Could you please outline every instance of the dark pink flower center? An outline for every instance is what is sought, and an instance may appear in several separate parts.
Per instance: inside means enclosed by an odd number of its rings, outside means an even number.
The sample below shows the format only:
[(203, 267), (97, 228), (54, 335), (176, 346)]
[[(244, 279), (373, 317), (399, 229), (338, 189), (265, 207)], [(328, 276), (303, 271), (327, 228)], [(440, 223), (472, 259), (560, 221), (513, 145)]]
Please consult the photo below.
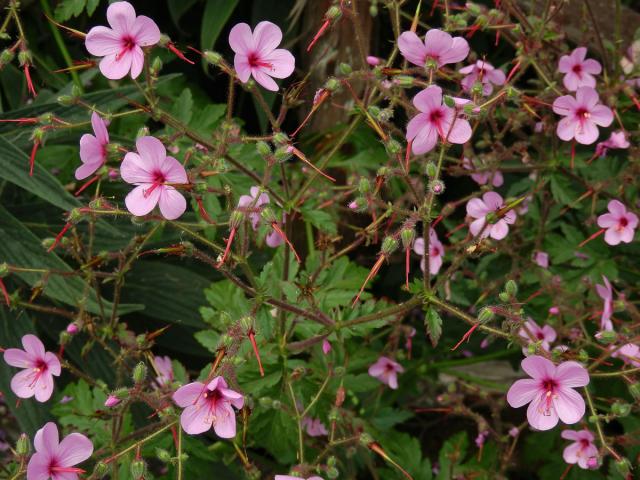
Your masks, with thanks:
[(619, 219), (618, 223), (618, 227), (619, 229), (623, 229), (627, 227), (628, 225), (628, 221), (626, 217), (624, 216), (623, 216)]
[(257, 53), (253, 52), (248, 55), (248, 62), (250, 67), (255, 68), (266, 68), (270, 70), (273, 70), (273, 65), (270, 63), (263, 61)]
[(46, 362), (42, 359), (38, 359), (35, 363), (33, 367), (33, 380), (30, 385), (30, 387), (34, 387), (34, 386), (38, 381), (42, 375), (48, 371), (48, 366)]
[(542, 331), (538, 331), (536, 335), (536, 337), (540, 340), (544, 340), (544, 335)]
[(157, 170), (152, 173), (153, 179), (152, 186), (144, 191), (144, 198), (148, 198), (155, 189), (165, 183), (166, 179), (165, 175), (161, 171)]
[(580, 75), (582, 71), (582, 67), (581, 64), (575, 64), (572, 68), (572, 72), (578, 75)]
[(585, 439), (580, 439), (579, 442), (581, 450), (583, 450), (589, 448), (590, 444), (589, 440)]
[(583, 122), (591, 117), (591, 115), (590, 111), (583, 107), (581, 107), (576, 110), (576, 116), (580, 122), (580, 123), (584, 123)]
[(553, 398), (557, 396), (555, 392), (558, 387), (559, 386), (555, 380), (550, 378), (545, 378), (542, 382), (541, 386), (544, 391), (543, 395), (545, 395), (541, 404), (542, 413), (547, 416), (551, 414), (552, 402)]
[(441, 253), (439, 248), (437, 247), (431, 247), (431, 251), (430, 254), (432, 257), (436, 257), (440, 256)]
[(116, 56), (116, 61), (120, 60), (124, 54), (134, 49), (136, 45), (135, 39), (128, 35), (121, 38), (121, 50)]

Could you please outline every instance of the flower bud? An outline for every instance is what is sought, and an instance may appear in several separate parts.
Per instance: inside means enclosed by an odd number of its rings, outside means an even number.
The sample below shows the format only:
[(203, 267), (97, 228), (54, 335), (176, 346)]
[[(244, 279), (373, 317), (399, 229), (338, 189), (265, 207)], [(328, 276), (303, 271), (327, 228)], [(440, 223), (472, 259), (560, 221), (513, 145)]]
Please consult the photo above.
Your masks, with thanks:
[(403, 88), (409, 88), (413, 86), (414, 82), (414, 78), (410, 76), (404, 75), (399, 75), (395, 77), (395, 80), (398, 85)]
[(274, 144), (280, 146), (284, 145), (288, 145), (290, 143), (290, 139), (289, 138), (285, 133), (281, 132), (278, 132), (273, 135), (272, 139)]
[(389, 138), (385, 145), (387, 152), (391, 155), (397, 155), (397, 154), (402, 152), (402, 146), (399, 142), (392, 138)]
[(334, 78), (329, 78), (325, 83), (323, 88), (328, 91), (332, 93), (336, 92), (339, 88), (340, 84), (338, 80)]
[(373, 444), (374, 440), (368, 433), (364, 432), (363, 431), (360, 435), (359, 439), (359, 443), (367, 448), (372, 442)]
[(342, 16), (342, 12), (340, 8), (339, 7), (334, 5), (329, 8), (325, 14), (325, 17), (327, 20), (334, 21), (338, 19)]
[(216, 66), (220, 64), (222, 60), (222, 55), (216, 52), (212, 51), (205, 51), (203, 55), (206, 61), (210, 64)]
[(518, 288), (516, 282), (513, 280), (508, 280), (505, 285), (505, 292), (512, 297), (516, 297), (516, 296), (518, 292)]
[(62, 106), (66, 107), (71, 106), (75, 103), (75, 98), (69, 95), (61, 95), (57, 97), (57, 103)]
[(410, 249), (412, 245), (415, 238), (415, 230), (412, 228), (403, 228), (401, 231), (400, 235), (402, 242), (403, 247), (405, 250)]
[(66, 328), (66, 332), (70, 335), (74, 335), (78, 333), (79, 329), (78, 325), (75, 322), (69, 323)]
[(110, 408), (114, 407), (119, 404), (121, 400), (116, 397), (116, 396), (112, 394), (107, 397), (107, 398), (104, 404), (104, 406)]
[(164, 463), (168, 463), (170, 462), (172, 458), (170, 454), (167, 450), (160, 448), (156, 448), (155, 452), (157, 457), (160, 461)]
[(445, 185), (443, 181), (438, 179), (437, 180), (433, 180), (429, 182), (428, 187), (429, 191), (435, 195), (439, 195), (443, 193), (445, 189)]
[(351, 74), (353, 70), (351, 66), (351, 65), (348, 64), (343, 62), (344, 63), (340, 63), (339, 67), (340, 73), (346, 76)]
[(14, 52), (8, 49), (4, 49), (0, 54), (0, 65), (6, 65), (10, 63), (11, 63), (15, 56)]
[(28, 50), (23, 50), (18, 53), (18, 59), (20, 66), (24, 66), (25, 64), (29, 64), (30, 66), (33, 62), (32, 61), (32, 55), (30, 51)]
[(224, 335), (221, 335), (218, 344), (218, 349), (228, 349), (233, 343), (233, 339), (230, 335), (226, 334), (222, 334)]
[(495, 316), (495, 315), (491, 307), (483, 307), (480, 311), (477, 318), (478, 318), (478, 322), (482, 324), (487, 323), (493, 320)]
[(276, 216), (272, 209), (268, 207), (265, 207), (262, 211), (260, 216), (264, 219), (266, 223), (270, 225), (277, 222), (278, 221)]
[(16, 451), (17, 455), (21, 456), (25, 456), (29, 454), (31, 445), (29, 438), (26, 433), (22, 433), (19, 437), (16, 443)]
[(389, 237), (385, 237), (382, 243), (381, 251), (383, 255), (387, 256), (393, 253), (398, 247), (398, 241), (392, 237), (388, 236)]
[(443, 98), (443, 102), (447, 107), (454, 108), (456, 107), (456, 104), (454, 98), (450, 96), (446, 95), (444, 95)]
[(271, 156), (272, 152), (271, 148), (267, 142), (263, 141), (260, 141), (256, 143), (256, 148), (258, 152), (262, 157), (266, 157)]
[(335, 456), (332, 455), (327, 458), (327, 462), (326, 463), (328, 467), (333, 467), (337, 464), (337, 460)]
[(8, 264), (6, 262), (2, 262), (1, 264), (0, 262), (0, 278), (3, 278), (9, 275), (10, 272)]
[(279, 400), (273, 400), (272, 404), (272, 408), (276, 410), (277, 410), (281, 409), (282, 405), (281, 401)]
[(278, 163), (282, 163), (288, 160), (292, 157), (293, 148), (290, 146), (281, 146), (276, 149), (274, 153), (274, 157)]
[(260, 406), (265, 409), (269, 409), (273, 407), (273, 401), (274, 400), (269, 397), (261, 397), (258, 401)]
[(615, 460), (614, 465), (615, 469), (624, 477), (626, 478), (630, 473), (631, 467), (631, 465), (628, 459), (624, 457), (623, 457), (616, 461)]
[(362, 177), (359, 181), (358, 188), (360, 194), (365, 195), (370, 192), (371, 188), (370, 182), (369, 181), (366, 177)]
[(143, 479), (146, 473), (146, 462), (140, 458), (136, 460), (132, 461), (130, 468), (131, 475), (134, 480), (138, 480)]
[(612, 413), (620, 417), (625, 417), (629, 415), (631, 411), (631, 405), (629, 404), (618, 401), (615, 401), (611, 407), (611, 409)]
[(338, 410), (336, 408), (332, 408), (329, 413), (328, 415), (328, 419), (330, 422), (334, 422), (338, 420), (339, 416)]
[(334, 375), (337, 377), (341, 377), (345, 375), (346, 373), (346, 369), (342, 366), (336, 366), (334, 370)]
[(477, 81), (475, 81), (471, 89), (471, 93), (474, 95), (482, 95), (483, 91), (483, 85), (481, 82)]
[(97, 478), (103, 478), (108, 472), (109, 468), (107, 464), (103, 462), (98, 462), (95, 467), (93, 473), (92, 477), (93, 476)]
[(618, 336), (616, 332), (611, 330), (605, 330), (607, 331), (602, 331), (597, 334), (596, 337), (599, 342), (606, 345), (607, 344), (611, 344), (615, 342), (616, 342)]
[(235, 210), (231, 213), (229, 221), (229, 226), (231, 229), (235, 228), (237, 229), (244, 219), (244, 213), (240, 211), (236, 210)]
[(337, 468), (333, 467), (328, 467), (325, 472), (328, 479), (337, 479), (339, 476), (339, 471)]
[(59, 335), (59, 345), (64, 346), (66, 346), (71, 340), (72, 336), (68, 333), (65, 331), (61, 331)]
[(135, 384), (137, 384), (142, 383), (145, 379), (147, 375), (148, 370), (146, 365), (142, 362), (139, 362), (134, 368), (132, 377)]
[(248, 331), (253, 329), (254, 327), (254, 321), (253, 317), (249, 316), (245, 316), (240, 319), (240, 324), (242, 328), (243, 332), (248, 332)]
[(162, 60), (158, 57), (155, 57), (151, 65), (150, 69), (150, 73), (154, 76), (158, 76), (161, 70), (162, 70), (163, 64)]
[(382, 61), (379, 57), (373, 56), (367, 56), (366, 59), (367, 64), (371, 66), (376, 66), (380, 65)]

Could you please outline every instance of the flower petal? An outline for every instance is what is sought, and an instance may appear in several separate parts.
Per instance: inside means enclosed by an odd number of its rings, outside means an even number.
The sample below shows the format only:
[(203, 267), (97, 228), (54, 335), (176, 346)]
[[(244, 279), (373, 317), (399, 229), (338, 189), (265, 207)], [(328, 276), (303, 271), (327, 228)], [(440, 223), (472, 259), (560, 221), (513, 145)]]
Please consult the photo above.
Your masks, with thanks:
[(282, 79), (289, 77), (293, 72), (295, 68), (295, 57), (288, 50), (282, 49), (277, 49), (264, 56), (263, 61), (267, 63), (271, 64), (271, 68), (264, 72), (273, 77)]
[(531, 377), (535, 379), (553, 378), (556, 370), (556, 368), (551, 361), (541, 356), (532, 356), (522, 360), (521, 365), (522, 369)]
[(35, 394), (35, 399), (40, 402), (45, 402), (49, 400), (53, 393), (54, 385), (53, 376), (48, 372), (42, 373), (33, 387)]
[(34, 357), (25, 351), (20, 349), (15, 348), (5, 349), (4, 356), (4, 361), (9, 365), (14, 367), (23, 368), (32, 368), (34, 363), (33, 360)]
[(214, 430), (217, 435), (222, 438), (233, 438), (236, 434), (236, 420), (234, 411), (228, 403), (224, 402), (215, 410), (216, 418), (214, 424)]
[(154, 189), (152, 184), (141, 184), (132, 190), (125, 199), (125, 203), (129, 211), (136, 216), (143, 216), (151, 212), (155, 207), (159, 200), (162, 188), (155, 187)]
[(553, 407), (553, 406), (547, 410), (546, 405), (546, 399), (544, 395), (541, 395), (534, 398), (527, 410), (527, 418), (531, 426), (536, 429), (541, 431), (548, 430), (556, 426), (558, 422), (558, 415)]
[(140, 47), (136, 45), (132, 50), (128, 53), (131, 58), (131, 68), (130, 72), (132, 79), (136, 79), (142, 71), (144, 64), (144, 53)]
[(47, 453), (52, 455), (56, 452), (59, 442), (59, 438), (58, 429), (55, 423), (51, 422), (48, 422), (36, 432), (34, 439), (34, 446), (37, 453)]
[(272, 22), (267, 21), (263, 21), (258, 23), (253, 32), (253, 39), (256, 52), (261, 56), (265, 56), (275, 50), (282, 40), (282, 32), (280, 28)]
[(205, 388), (204, 384), (200, 382), (193, 382), (179, 388), (172, 396), (173, 401), (180, 407), (186, 407), (195, 404), (198, 398), (201, 397), (203, 392)]
[(522, 379), (515, 381), (507, 393), (507, 401), (511, 407), (518, 408), (530, 403), (540, 391), (539, 382), (532, 379)]
[(17, 397), (25, 399), (30, 398), (35, 395), (34, 384), (34, 379), (35, 375), (32, 369), (25, 369), (13, 376), (10, 385), (11, 389)]
[(249, 79), (251, 75), (251, 68), (248, 61), (248, 57), (244, 54), (240, 53), (236, 53), (234, 57), (234, 68), (237, 74), (239, 79), (242, 83), (246, 83)]
[(441, 106), (442, 104), (442, 90), (439, 86), (433, 85), (422, 90), (414, 97), (412, 101), (414, 105), (419, 111), (428, 113), (432, 110)]
[(276, 82), (264, 71), (262, 67), (258, 68), (252, 68), (251, 71), (252, 75), (256, 81), (258, 83), (266, 89), (272, 91), (278, 91), (278, 86)]
[(585, 410), (585, 403), (581, 395), (573, 389), (561, 387), (557, 390), (553, 399), (554, 408), (562, 421), (567, 424), (575, 424), (584, 416)]
[(560, 364), (556, 369), (554, 378), (565, 387), (582, 387), (587, 385), (590, 380), (588, 372), (582, 365), (574, 361), (567, 361)]
[(181, 425), (183, 429), (187, 434), (194, 435), (208, 431), (211, 427), (213, 422), (213, 416), (208, 414), (209, 409), (207, 405), (190, 405), (185, 408), (181, 415)]
[(568, 116), (559, 121), (557, 127), (556, 132), (559, 138), (564, 141), (569, 141), (573, 139), (576, 134), (578, 123), (574, 121), (572, 117)]
[(51, 456), (45, 453), (34, 453), (29, 461), (27, 468), (27, 476), (28, 480), (50, 480), (50, 474)]
[(185, 168), (180, 162), (173, 157), (167, 156), (164, 161), (161, 167), (161, 171), (163, 174), (167, 183), (185, 184), (188, 183), (188, 180)]
[(596, 105), (591, 111), (591, 120), (598, 125), (604, 127), (608, 127), (613, 121), (613, 114), (610, 108), (604, 105)]
[(130, 152), (125, 155), (120, 167), (120, 175), (125, 182), (133, 184), (153, 183), (154, 177), (152, 174), (152, 166), (139, 155), (133, 152)]
[(48, 372), (55, 376), (59, 376), (61, 373), (61, 364), (59, 359), (54, 353), (50, 352), (46, 352), (44, 359), (45, 364), (46, 362)]
[(229, 43), (233, 51), (237, 54), (241, 54), (246, 56), (254, 50), (253, 34), (249, 25), (245, 23), (239, 23), (232, 28), (229, 34)]
[(414, 32), (408, 31), (402, 33), (399, 37), (397, 43), (401, 53), (409, 62), (421, 67), (424, 66), (426, 58), (426, 49), (424, 44)]
[(132, 60), (132, 56), (130, 52), (126, 52), (120, 56), (116, 53), (107, 55), (99, 62), (99, 68), (102, 74), (107, 78), (113, 80), (118, 80), (123, 78), (128, 74), (131, 69)]
[(27, 334), (22, 337), (22, 343), (24, 350), (35, 358), (43, 359), (45, 355), (45, 348), (43, 344), (38, 337), (32, 334)]
[(473, 218), (484, 218), (491, 210), (485, 203), (482, 199), (478, 198), (473, 198), (467, 202), (466, 206), (466, 210), (467, 214)]
[(160, 41), (161, 33), (156, 23), (151, 18), (141, 15), (136, 18), (134, 22), (130, 33), (135, 40), (136, 44), (143, 47), (155, 45)]
[(107, 10), (107, 19), (109, 24), (118, 34), (129, 33), (136, 19), (136, 15), (134, 7), (128, 2), (124, 1), (111, 3)]
[(443, 64), (457, 63), (466, 59), (469, 53), (469, 44), (464, 38), (460, 37), (453, 37), (451, 48), (442, 55), (440, 57), (440, 62)]
[(72, 433), (61, 440), (59, 445), (56, 456), (61, 466), (68, 467), (76, 465), (90, 458), (93, 452), (93, 444), (86, 436), (79, 433)]
[(172, 186), (163, 186), (158, 188), (161, 192), (158, 203), (162, 216), (169, 220), (174, 220), (180, 217), (185, 211), (187, 206), (186, 203), (186, 198)]
[(552, 107), (555, 113), (564, 116), (569, 115), (576, 110), (577, 106), (576, 100), (573, 96), (569, 95), (564, 95), (554, 100)]
[(166, 158), (166, 150), (162, 142), (153, 136), (145, 136), (136, 140), (136, 148), (143, 162), (146, 166), (146, 170), (150, 172), (157, 170), (161, 171)]
[(122, 49), (120, 35), (112, 29), (102, 26), (96, 26), (89, 31), (85, 39), (85, 46), (88, 52), (92, 55), (98, 56), (113, 55), (117, 54)]
[(496, 240), (502, 240), (508, 235), (509, 229), (508, 224), (504, 220), (500, 220), (494, 224), (490, 228), (490, 237)]

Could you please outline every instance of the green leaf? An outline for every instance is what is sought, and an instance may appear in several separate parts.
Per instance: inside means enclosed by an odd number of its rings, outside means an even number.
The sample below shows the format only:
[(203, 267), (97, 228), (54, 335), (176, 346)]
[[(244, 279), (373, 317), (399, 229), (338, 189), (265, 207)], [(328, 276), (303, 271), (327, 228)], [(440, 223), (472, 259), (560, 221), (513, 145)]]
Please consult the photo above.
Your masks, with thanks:
[(304, 220), (309, 222), (315, 227), (324, 232), (334, 235), (337, 233), (337, 229), (336, 224), (330, 214), (325, 211), (312, 208), (302, 208), (301, 213)]
[(61, 0), (57, 5), (54, 15), (57, 21), (62, 22), (66, 21), (72, 17), (76, 17), (81, 14), (85, 7), (88, 0)]
[[(0, 205), (0, 258), (10, 264), (26, 268), (52, 270), (60, 272), (71, 272), (74, 270), (62, 260), (53, 252), (49, 253), (43, 248), (39, 239), (4, 208)], [(48, 275), (43, 295), (50, 298), (75, 307), (84, 301), (86, 310), (95, 314), (101, 313), (95, 292), (85, 281), (77, 276)], [(14, 274), (32, 286), (43, 279), (43, 274), (38, 272), (19, 272)], [(125, 313), (142, 309), (143, 305), (130, 305), (120, 304), (118, 312)], [(104, 310), (111, 311), (112, 303), (103, 299)]]
[(465, 458), (468, 445), (468, 440), (466, 432), (463, 431), (456, 434), (446, 441), (439, 453), (439, 457), (440, 471), (437, 477), (437, 480), (448, 480), (451, 478), (455, 478), (457, 474), (457, 466), (461, 464)]
[(191, 91), (187, 88), (185, 88), (180, 95), (174, 102), (172, 106), (171, 111), (175, 117), (183, 123), (188, 124), (191, 120), (193, 108), (193, 99)]
[[(49, 413), (50, 403), (44, 404), (31, 400), (22, 401), (18, 407), (18, 399), (11, 390), (10, 385), (11, 379), (20, 370), (10, 367), (5, 361), (0, 361), (0, 390), (4, 395), (4, 402), (16, 419), (21, 430), (31, 436), (45, 423), (51, 419)], [(24, 311), (19, 314), (11, 313), (3, 306), (0, 310), (0, 344), (5, 348), (21, 348), (21, 338), (26, 334), (35, 332), (35, 328), (31, 319)]]
[(88, 15), (92, 16), (100, 2), (100, 0), (87, 0), (86, 10)]
[(442, 333), (442, 320), (439, 314), (433, 307), (429, 306), (426, 310), (425, 315), (425, 323), (431, 342), (434, 347), (437, 345)]
[(566, 205), (570, 204), (578, 198), (577, 193), (573, 189), (570, 180), (564, 176), (560, 175), (552, 175), (550, 178), (550, 184), (551, 192), (556, 202)]
[(207, 0), (202, 18), (201, 35), (201, 50), (203, 51), (212, 49), (224, 26), (227, 22), (238, 3), (238, 0)]
[(77, 200), (63, 188), (59, 181), (46, 170), (38, 167), (36, 158), (36, 164), (33, 177), (29, 177), (29, 156), (12, 144), (7, 141), (4, 137), (0, 136), (0, 156), (3, 160), (2, 168), (0, 168), (0, 178), (12, 183), (26, 190), (48, 202), (64, 210), (70, 210), (81, 205)]
[(217, 352), (219, 346), (220, 334), (213, 330), (204, 330), (196, 333), (194, 336), (199, 343), (208, 350), (213, 353)]

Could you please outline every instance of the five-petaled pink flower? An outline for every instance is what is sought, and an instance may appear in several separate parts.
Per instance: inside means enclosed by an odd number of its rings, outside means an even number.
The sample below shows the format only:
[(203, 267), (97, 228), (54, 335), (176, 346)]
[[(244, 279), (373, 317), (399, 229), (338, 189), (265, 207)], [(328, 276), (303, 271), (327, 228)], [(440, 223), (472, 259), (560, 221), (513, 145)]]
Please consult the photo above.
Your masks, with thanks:
[(201, 382), (193, 382), (179, 388), (173, 395), (174, 402), (179, 406), (185, 408), (181, 415), (181, 425), (185, 432), (192, 435), (206, 432), (213, 426), (215, 433), (222, 438), (233, 438), (236, 434), (236, 420), (233, 408), (239, 409), (243, 408), (244, 400), (243, 395), (228, 388), (224, 378), (217, 376), (206, 385)]
[(432, 85), (418, 93), (413, 99), (413, 104), (420, 112), (411, 119), (407, 127), (406, 139), (412, 142), (412, 152), (417, 155), (423, 154), (432, 150), (435, 146), (439, 136), (441, 140), (456, 144), (464, 144), (471, 138), (472, 132), (469, 122), (458, 114), (457, 110), (443, 104), (442, 90), (439, 86)]
[[(429, 263), (429, 271), (431, 275), (436, 275), (439, 271), (443, 263), (444, 249), (443, 245), (437, 236), (436, 232), (432, 229), (429, 230), (429, 253), (428, 257)], [(425, 260), (424, 256), (425, 250), (425, 245), (424, 238), (420, 237), (415, 240), (413, 248), (415, 253), (422, 257), (420, 265), (423, 272), (425, 269)]]
[(92, 442), (85, 436), (79, 433), (72, 433), (60, 440), (57, 426), (52, 422), (48, 422), (35, 433), (34, 444), (35, 452), (32, 456), (27, 467), (27, 480), (76, 480), (80, 477), (77, 475), (85, 472), (81, 469), (74, 466), (92, 457), (93, 449)]
[[(495, 187), (499, 187), (503, 185), (504, 181), (503, 174), (498, 169), (494, 172), (487, 170), (483, 170), (470, 175), (475, 182), (480, 185), (484, 185), (491, 181), (491, 184)], [(463, 168), (467, 170), (473, 171), (476, 169), (474, 161), (464, 156), (462, 164)]]
[(575, 91), (580, 87), (589, 87), (594, 88), (596, 85), (596, 80), (593, 76), (601, 73), (602, 68), (599, 62), (593, 59), (586, 59), (587, 47), (577, 47), (571, 54), (562, 56), (559, 61), (558, 67), (558, 71), (565, 74), (563, 81), (564, 86), (570, 91)]
[(101, 167), (107, 161), (107, 146), (109, 142), (109, 137), (105, 121), (95, 112), (93, 112), (91, 118), (94, 135), (88, 134), (81, 135), (80, 144), (80, 157), (83, 164), (75, 170), (75, 175), (76, 179), (81, 180), (88, 177)]
[(447, 64), (456, 63), (464, 60), (467, 56), (469, 52), (469, 46), (466, 40), (461, 37), (453, 37), (447, 33), (437, 29), (431, 29), (426, 34), (423, 42), (416, 33), (409, 31), (403, 32), (398, 39), (398, 47), (402, 55), (410, 62), (421, 67), (427, 66), (427, 62), (433, 62), (438, 69)]
[(271, 77), (282, 79), (291, 75), (295, 67), (295, 58), (288, 50), (275, 48), (282, 42), (282, 30), (272, 22), (264, 21), (259, 23), (252, 32), (250, 26), (245, 23), (240, 23), (234, 26), (229, 35), (229, 42), (232, 49), (235, 53), (234, 62), (235, 69), (240, 81), (246, 83), (251, 75), (261, 85), (268, 90), (277, 91), (279, 87)]
[(596, 284), (596, 290), (598, 294), (603, 301), (603, 308), (600, 325), (600, 331), (613, 331), (613, 325), (611, 319), (613, 312), (613, 290), (611, 284), (606, 276), (602, 275), (604, 285)]
[(368, 372), (369, 375), (377, 379), (388, 386), (392, 389), (397, 389), (398, 385), (397, 374), (403, 372), (404, 368), (398, 363), (382, 355), (376, 362), (369, 367)]
[(610, 108), (599, 103), (599, 96), (595, 89), (588, 87), (578, 87), (575, 98), (571, 95), (565, 95), (557, 98), (553, 103), (553, 111), (557, 114), (565, 117), (558, 122), (556, 131), (559, 138), (564, 141), (575, 139), (578, 143), (589, 145), (596, 141), (599, 135), (598, 126), (607, 127), (613, 122), (613, 114)]
[(470, 92), (476, 82), (482, 83), (482, 95), (487, 96), (493, 92), (493, 85), (499, 86), (504, 85), (506, 81), (506, 77), (503, 71), (494, 67), (490, 64), (481, 60), (477, 60), (476, 63), (467, 66), (460, 69), (459, 73), (465, 75), (461, 82), (464, 92)]
[(257, 186), (250, 187), (250, 195), (242, 195), (239, 199), (237, 206), (237, 210), (244, 212), (249, 218), (253, 229), (257, 230), (261, 220), (261, 211), (264, 206), (269, 203), (269, 196)]
[(466, 206), (467, 214), (474, 219), (469, 226), (470, 233), (475, 236), (481, 233), (481, 238), (490, 237), (496, 240), (501, 240), (507, 236), (509, 229), (508, 225), (515, 223), (517, 215), (513, 209), (507, 211), (498, 216), (497, 213), (506, 207), (505, 206), (502, 198), (497, 192), (487, 192), (483, 194), (482, 199), (476, 198), (469, 200)]
[(605, 236), (605, 242), (610, 245), (614, 246), (619, 244), (620, 242), (629, 243), (633, 240), (636, 229), (638, 225), (638, 216), (632, 212), (628, 212), (624, 204), (617, 200), (611, 200), (608, 204), (609, 213), (604, 214), (599, 216), (597, 220), (598, 226), (606, 229)]
[[(546, 351), (549, 351), (551, 343), (555, 341), (557, 336), (555, 329), (549, 325), (539, 326), (533, 319), (529, 318), (525, 323), (525, 325), (518, 331), (518, 335), (522, 338), (529, 344), (540, 342), (540, 348)], [(529, 352), (528, 347), (522, 347), (523, 355), (528, 356)]]
[(154, 362), (157, 373), (158, 374), (155, 380), (156, 384), (161, 387), (166, 385), (170, 385), (174, 380), (174, 375), (172, 363), (171, 358), (167, 356), (154, 356)]
[(24, 350), (11, 348), (4, 351), (4, 361), (11, 366), (24, 369), (12, 378), (10, 387), (17, 397), (25, 399), (33, 397), (40, 402), (46, 402), (52, 396), (54, 384), (53, 376), (59, 376), (61, 372), (61, 363), (54, 353), (45, 351), (45, 347), (38, 337), (29, 333), (21, 338)]
[(606, 157), (608, 149), (625, 149), (629, 148), (630, 144), (628, 140), (624, 131), (621, 130), (619, 131), (612, 132), (609, 138), (603, 142), (599, 142), (596, 146), (595, 155), (599, 157)]
[[(569, 430), (565, 430), (560, 433), (563, 439), (574, 441), (563, 450), (563, 458), (567, 464), (576, 464), (583, 469), (590, 469), (594, 463), (597, 467), (598, 449), (594, 443), (594, 436), (587, 428), (579, 431)], [(596, 462), (590, 461), (595, 458)]]
[(140, 137), (136, 142), (137, 153), (131, 152), (126, 154), (120, 168), (120, 172), (124, 181), (131, 184), (137, 185), (126, 197), (125, 202), (128, 209), (134, 216), (142, 216), (151, 212), (158, 203), (162, 216), (169, 220), (173, 220), (181, 216), (186, 209), (186, 201), (182, 194), (177, 191), (173, 184), (184, 184), (188, 183), (187, 175), (185, 169), (175, 158), (166, 155), (166, 149), (160, 140), (150, 136)]
[(575, 424), (583, 417), (585, 410), (585, 404), (581, 395), (573, 388), (586, 386), (589, 382), (589, 376), (587, 370), (577, 362), (571, 361), (564, 362), (556, 367), (550, 360), (540, 356), (531, 356), (524, 359), (521, 364), (524, 371), (532, 378), (517, 380), (510, 388), (507, 394), (507, 401), (513, 408), (518, 408), (528, 404), (527, 417), (530, 425), (537, 430), (548, 430), (556, 426), (559, 420), (567, 424)]
[(136, 16), (134, 7), (128, 2), (113, 2), (107, 9), (107, 19), (111, 28), (101, 26), (93, 27), (86, 36), (85, 43), (87, 50), (93, 55), (104, 57), (100, 62), (99, 67), (103, 75), (109, 79), (115, 80), (123, 78), (130, 72), (133, 79), (137, 78), (142, 71), (145, 59), (142, 48), (154, 45), (160, 41), (160, 30), (153, 20), (145, 16)]

